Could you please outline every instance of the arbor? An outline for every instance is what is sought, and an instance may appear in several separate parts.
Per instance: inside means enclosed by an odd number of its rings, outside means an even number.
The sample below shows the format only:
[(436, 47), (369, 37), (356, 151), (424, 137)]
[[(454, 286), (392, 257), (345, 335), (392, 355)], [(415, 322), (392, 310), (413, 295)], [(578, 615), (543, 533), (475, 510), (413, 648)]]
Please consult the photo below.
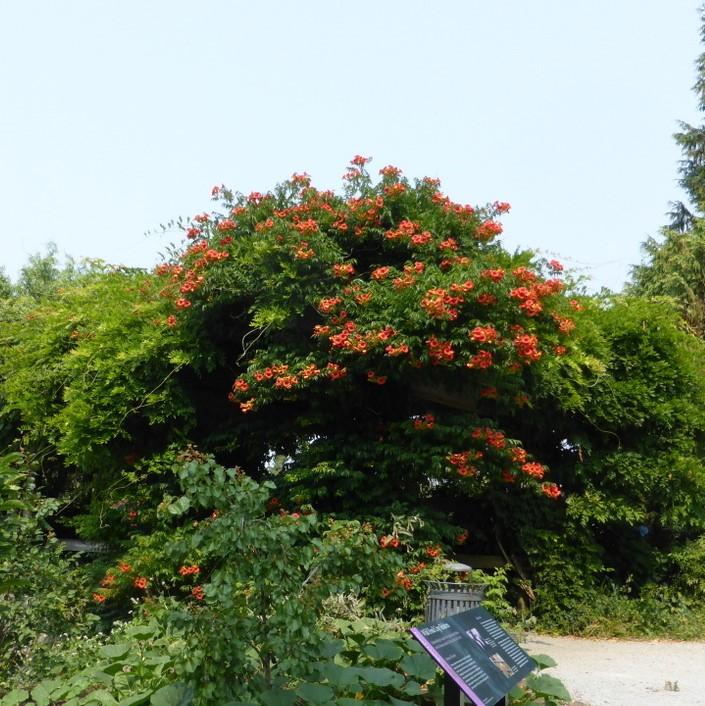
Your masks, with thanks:
[(297, 175), (268, 194), (238, 195), (220, 187), (213, 192), (223, 211), (199, 215), (184, 226), (188, 243), (153, 275), (125, 270), (88, 272), (31, 311), (32, 326), (18, 320), (8, 328), (1, 373), (7, 406), (21, 415), (28, 442), (49, 443), (59, 451), (55, 483), (91, 488), (94, 513), (120, 502), (113, 478), (177, 440), (191, 440), (256, 477), (279, 471), (292, 497), (338, 511), (387, 508), (395, 501), (407, 507), (440, 506), (451, 516), (461, 497), (512, 498), (517, 507), (560, 497), (560, 489), (550, 481), (539, 449), (525, 449), (517, 431), (548, 370), (556, 380), (565, 366), (577, 388), (590, 376), (591, 359), (573, 336), (580, 307), (566, 295), (559, 262), (534, 262), (530, 252), (509, 254), (493, 240), (502, 231), (498, 218), (509, 206), (500, 202), (479, 208), (455, 204), (440, 192), (437, 180), (410, 182), (393, 166), (382, 169), (379, 183), (374, 184), (360, 156), (347, 169), (343, 195), (315, 190), (306, 175)]

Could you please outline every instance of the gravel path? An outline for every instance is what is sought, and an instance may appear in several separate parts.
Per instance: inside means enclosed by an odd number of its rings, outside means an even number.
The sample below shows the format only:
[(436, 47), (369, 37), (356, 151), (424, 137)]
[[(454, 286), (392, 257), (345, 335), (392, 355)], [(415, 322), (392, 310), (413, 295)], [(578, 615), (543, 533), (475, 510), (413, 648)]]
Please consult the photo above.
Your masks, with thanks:
[(705, 642), (597, 640), (567, 637), (553, 637), (532, 634), (522, 646), (529, 653), (549, 655), (555, 659), (559, 666), (546, 671), (562, 680), (574, 700), (575, 706), (705, 706)]

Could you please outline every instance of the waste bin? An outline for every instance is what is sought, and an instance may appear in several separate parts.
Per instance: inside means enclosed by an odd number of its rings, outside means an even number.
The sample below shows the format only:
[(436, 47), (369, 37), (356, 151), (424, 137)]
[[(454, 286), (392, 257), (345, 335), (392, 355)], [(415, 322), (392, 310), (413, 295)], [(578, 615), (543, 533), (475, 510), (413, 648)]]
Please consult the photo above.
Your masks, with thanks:
[(462, 582), (432, 581), (426, 581), (429, 590), (425, 610), (425, 616), (426, 622), (432, 622), (479, 606), (484, 597), (486, 584)]

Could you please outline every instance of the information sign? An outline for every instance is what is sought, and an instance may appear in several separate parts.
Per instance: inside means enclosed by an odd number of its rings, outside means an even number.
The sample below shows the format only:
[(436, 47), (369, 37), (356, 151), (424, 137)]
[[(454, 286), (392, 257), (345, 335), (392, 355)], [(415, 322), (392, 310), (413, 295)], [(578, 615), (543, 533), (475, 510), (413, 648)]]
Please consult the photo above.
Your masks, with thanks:
[(506, 632), (488, 611), (480, 607), (413, 628), (411, 632), (429, 654), (475, 706), (493, 706), (502, 700), (509, 691), (535, 668), (535, 663)]

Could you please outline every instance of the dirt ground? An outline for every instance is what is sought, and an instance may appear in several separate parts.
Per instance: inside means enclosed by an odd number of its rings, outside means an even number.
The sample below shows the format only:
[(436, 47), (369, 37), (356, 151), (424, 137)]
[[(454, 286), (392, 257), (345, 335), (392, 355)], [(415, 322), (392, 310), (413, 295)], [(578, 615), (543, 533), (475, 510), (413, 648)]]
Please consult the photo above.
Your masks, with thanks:
[(530, 635), (522, 647), (531, 654), (547, 654), (555, 659), (559, 666), (546, 671), (562, 680), (574, 700), (575, 706), (705, 706), (705, 642), (597, 640), (539, 635)]

